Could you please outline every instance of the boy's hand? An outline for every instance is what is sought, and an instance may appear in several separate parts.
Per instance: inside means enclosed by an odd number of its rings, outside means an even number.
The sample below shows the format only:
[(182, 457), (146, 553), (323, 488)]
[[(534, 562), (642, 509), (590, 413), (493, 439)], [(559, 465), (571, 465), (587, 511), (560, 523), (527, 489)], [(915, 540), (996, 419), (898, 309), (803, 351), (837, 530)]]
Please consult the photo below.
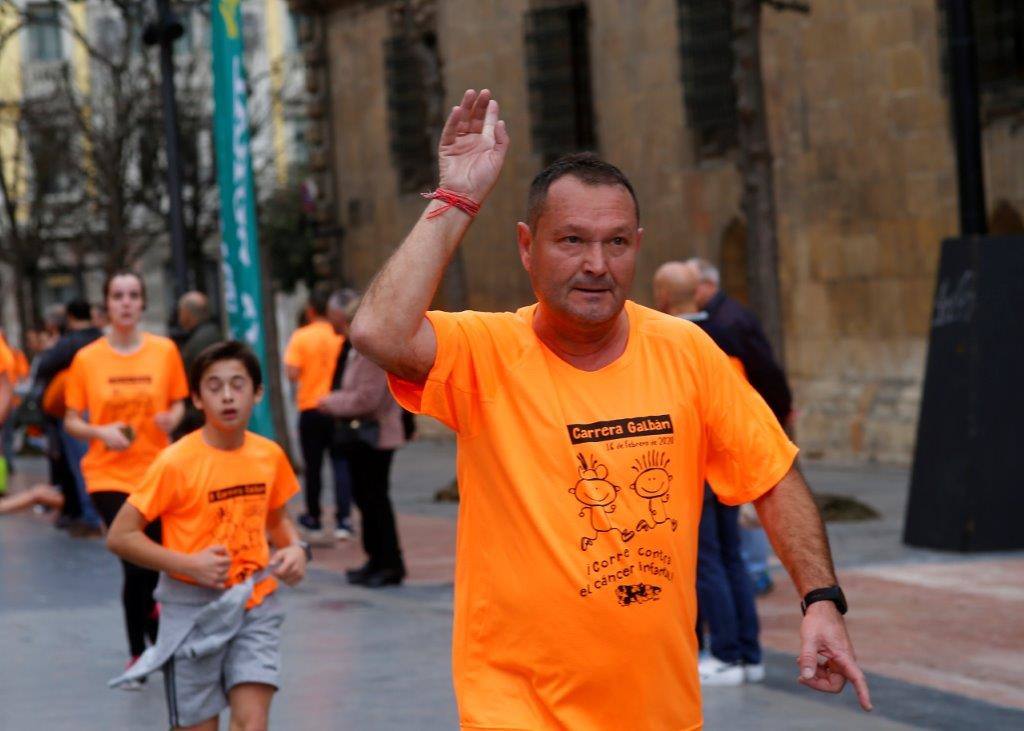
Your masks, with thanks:
[(107, 449), (114, 451), (122, 451), (128, 449), (131, 445), (131, 441), (125, 433), (129, 427), (124, 422), (117, 422), (98, 427), (98, 437), (103, 442)]
[(304, 578), (306, 566), (306, 555), (302, 547), (295, 543), (277, 550), (270, 558), (270, 565), (273, 569), (273, 575), (282, 580), (290, 586), (294, 586)]
[(208, 547), (204, 551), (187, 556), (188, 562), (185, 572), (199, 584), (208, 588), (225, 589), (231, 563), (231, 556), (225, 547), (218, 545)]

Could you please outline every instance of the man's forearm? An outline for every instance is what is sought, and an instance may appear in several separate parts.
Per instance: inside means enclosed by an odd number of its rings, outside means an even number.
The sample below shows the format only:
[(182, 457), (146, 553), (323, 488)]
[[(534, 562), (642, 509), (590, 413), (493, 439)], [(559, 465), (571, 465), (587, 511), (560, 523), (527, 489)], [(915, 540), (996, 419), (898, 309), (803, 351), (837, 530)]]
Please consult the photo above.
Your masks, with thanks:
[(776, 553), (786, 568), (801, 597), (811, 590), (837, 584), (827, 535), (819, 511), (801, 474), (795, 465), (778, 485), (756, 501), (755, 505), (761, 521)]
[(358, 350), (387, 370), (401, 373), (404, 353), (422, 326), (424, 316), (436, 293), (449, 260), (463, 237), (471, 221), (470, 216), (453, 207), (441, 215), (428, 220), (426, 214), (444, 205), (432, 200), (408, 236), (374, 279), (364, 297), (351, 327), (352, 342)]

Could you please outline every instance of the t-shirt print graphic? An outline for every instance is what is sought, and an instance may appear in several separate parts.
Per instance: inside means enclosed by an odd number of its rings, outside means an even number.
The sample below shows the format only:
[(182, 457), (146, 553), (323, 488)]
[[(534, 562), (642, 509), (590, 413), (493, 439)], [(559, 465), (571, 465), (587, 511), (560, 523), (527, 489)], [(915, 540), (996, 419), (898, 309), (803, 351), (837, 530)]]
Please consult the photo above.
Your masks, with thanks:
[[(651, 582), (652, 577), (672, 581), (672, 553), (664, 543), (665, 532), (674, 533), (680, 522), (669, 513), (673, 477), (668, 449), (676, 442), (671, 415), (666, 414), (566, 426), (573, 446), (590, 443), (613, 454), (627, 451), (632, 462), (611, 458), (608, 465), (587, 448), (576, 453), (578, 480), (569, 490), (580, 506), (578, 516), (584, 520), (578, 546), (581, 551), (593, 553), (598, 550), (595, 545), (602, 534), (619, 536), (622, 548), (611, 555), (589, 559), (586, 567), (587, 585), (579, 591), (582, 599), (611, 590), (619, 606), (626, 607), (659, 601), (663, 587)], [(615, 474), (616, 470), (624, 472), (628, 463), (629, 474)]]
[(582, 452), (577, 454), (580, 465), (578, 469), (580, 478), (569, 490), (583, 506), (579, 512), (579, 518), (588, 517), (593, 535), (584, 535), (580, 540), (580, 549), (585, 552), (594, 542), (600, 533), (618, 530), (624, 542), (630, 541), (635, 534), (632, 530), (620, 528), (614, 525), (611, 518), (616, 509), (615, 500), (622, 488), (609, 480), (607, 467), (597, 461), (596, 457), (591, 456), (589, 463)]

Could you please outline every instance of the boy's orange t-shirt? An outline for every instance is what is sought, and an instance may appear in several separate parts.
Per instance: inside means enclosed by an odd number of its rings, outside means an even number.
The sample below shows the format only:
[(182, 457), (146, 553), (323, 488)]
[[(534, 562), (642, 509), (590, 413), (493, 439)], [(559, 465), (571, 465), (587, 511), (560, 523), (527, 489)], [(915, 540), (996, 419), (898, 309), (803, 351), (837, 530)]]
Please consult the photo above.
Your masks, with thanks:
[(462, 728), (545, 729), (658, 731), (699, 728), (702, 722), (697, 664), (695, 573), (698, 528), (705, 479), (725, 504), (752, 501), (778, 483), (790, 468), (797, 453), (765, 403), (741, 377), (722, 351), (694, 324), (627, 302), (630, 332), (624, 354), (597, 372), (580, 371), (557, 357), (540, 342), (531, 326), (536, 304), (513, 313), (427, 313), (437, 338), (437, 360), (423, 385), (388, 376), (393, 392), (404, 407), (436, 417), (458, 432), (457, 476), (460, 488), (453, 639), (453, 674)]
[(303, 411), (317, 408), (318, 400), (330, 392), (331, 382), (340, 352), (344, 342), (344, 337), (336, 333), (330, 323), (323, 321), (317, 321), (296, 330), (290, 338), (284, 356), (285, 365), (300, 368), (296, 397), (298, 410)]
[[(285, 454), (278, 444), (254, 433), (246, 432), (243, 446), (235, 451), (212, 448), (204, 440), (200, 429), (184, 437), (163, 451), (147, 471), (139, 487), (127, 500), (149, 521), (161, 518), (163, 547), (190, 555), (221, 544), (231, 555), (228, 586), (239, 583), (268, 565), (270, 555), (266, 532), (268, 514), (282, 506), (300, 490), (297, 479)], [(276, 579), (269, 577), (257, 583), (247, 607), (256, 606), (277, 587)], [(183, 581), (194, 583), (188, 576), (174, 576)]]
[(67, 409), (88, 414), (88, 421), (97, 426), (121, 421), (133, 427), (134, 438), (129, 448), (123, 451), (110, 450), (99, 440), (93, 440), (81, 464), (88, 492), (107, 491), (132, 492), (158, 453), (169, 444), (169, 438), (154, 422), (155, 414), (168, 410), (173, 403), (188, 396), (189, 390), (182, 361), (176, 345), (167, 338), (145, 333), (140, 348), (128, 356), (116, 351), (103, 336), (80, 350), (73, 359), (66, 382), (65, 401)]

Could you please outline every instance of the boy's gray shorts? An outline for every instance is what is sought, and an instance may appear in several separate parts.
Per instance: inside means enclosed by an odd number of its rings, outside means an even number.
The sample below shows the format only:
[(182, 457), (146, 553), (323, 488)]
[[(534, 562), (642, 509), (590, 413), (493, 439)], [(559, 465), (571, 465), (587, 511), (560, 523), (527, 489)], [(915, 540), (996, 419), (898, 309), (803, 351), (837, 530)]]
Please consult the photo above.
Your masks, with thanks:
[[(260, 683), (279, 688), (281, 628), (284, 616), (280, 601), (275, 592), (264, 598), (261, 604), (247, 611), (240, 630), (233, 637), (225, 636), (221, 641), (197, 628), (193, 629), (163, 669), (170, 722), (172, 726), (191, 726), (218, 715), (228, 704), (227, 692), (239, 683)], [(162, 611), (175, 611), (171, 605), (164, 605)]]

